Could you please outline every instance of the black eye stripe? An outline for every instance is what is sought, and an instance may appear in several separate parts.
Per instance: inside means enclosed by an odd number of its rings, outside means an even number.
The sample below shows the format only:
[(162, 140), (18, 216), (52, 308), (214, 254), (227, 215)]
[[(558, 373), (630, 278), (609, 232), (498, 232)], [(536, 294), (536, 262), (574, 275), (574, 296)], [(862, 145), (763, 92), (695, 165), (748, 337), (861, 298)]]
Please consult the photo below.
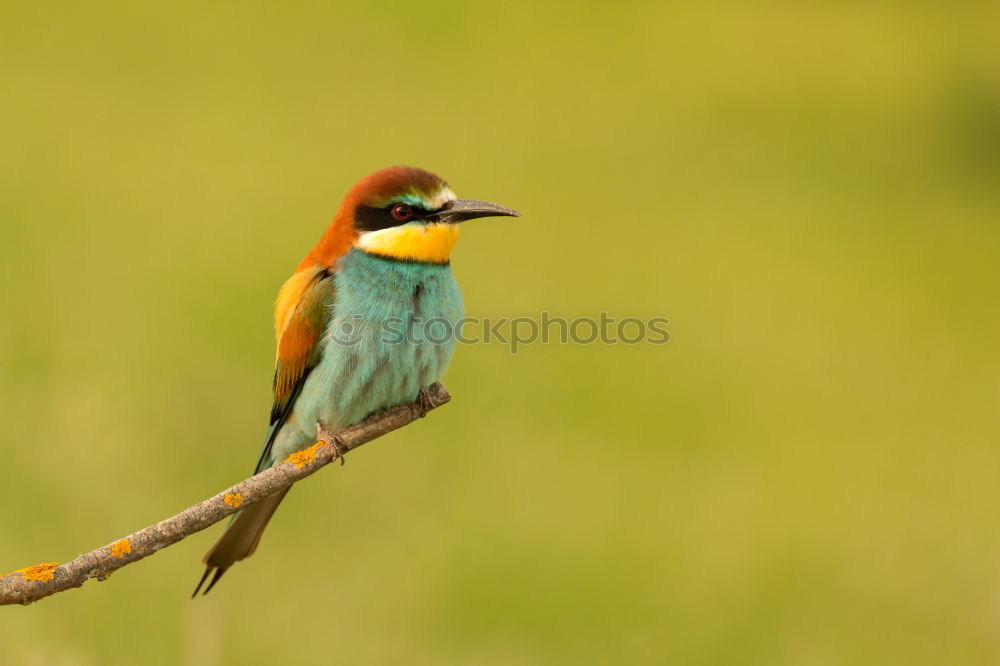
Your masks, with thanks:
[(360, 231), (374, 231), (393, 227), (423, 218), (431, 212), (418, 207), (410, 206), (412, 213), (410, 217), (404, 220), (400, 220), (393, 215), (393, 210), (400, 202), (395, 202), (386, 207), (379, 208), (362, 205), (358, 206), (355, 211), (355, 218), (356, 228)]

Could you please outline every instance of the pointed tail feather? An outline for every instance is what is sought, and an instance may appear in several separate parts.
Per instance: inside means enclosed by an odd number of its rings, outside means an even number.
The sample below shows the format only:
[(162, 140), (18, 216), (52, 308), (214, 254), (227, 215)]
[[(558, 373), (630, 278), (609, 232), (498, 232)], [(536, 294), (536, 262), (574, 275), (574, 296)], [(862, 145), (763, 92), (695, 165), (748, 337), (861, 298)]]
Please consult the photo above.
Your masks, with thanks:
[(252, 555), (258, 546), (262, 534), (270, 519), (289, 489), (287, 488), (244, 509), (243, 508), (213, 547), (208, 551), (203, 560), (207, 568), (193, 594), (192, 598), (196, 595), (211, 573), (212, 578), (204, 592), (206, 595), (232, 564)]

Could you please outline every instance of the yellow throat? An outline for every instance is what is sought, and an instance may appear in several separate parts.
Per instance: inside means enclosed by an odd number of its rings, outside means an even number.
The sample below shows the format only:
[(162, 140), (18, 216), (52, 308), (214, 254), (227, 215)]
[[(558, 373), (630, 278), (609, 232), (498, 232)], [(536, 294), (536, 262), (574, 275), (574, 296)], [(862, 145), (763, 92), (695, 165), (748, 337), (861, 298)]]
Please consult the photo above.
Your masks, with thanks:
[(459, 224), (443, 223), (429, 223), (427, 224), (409, 224), (368, 232), (361, 234), (356, 244), (360, 249), (373, 254), (401, 260), (443, 264), (447, 262), (459, 235)]

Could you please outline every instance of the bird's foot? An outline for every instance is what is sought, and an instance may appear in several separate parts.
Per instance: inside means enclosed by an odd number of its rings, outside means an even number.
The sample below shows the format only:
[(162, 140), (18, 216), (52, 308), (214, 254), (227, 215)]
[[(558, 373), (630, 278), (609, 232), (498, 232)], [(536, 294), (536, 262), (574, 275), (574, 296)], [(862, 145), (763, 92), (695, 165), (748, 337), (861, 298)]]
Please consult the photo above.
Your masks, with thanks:
[(349, 449), (338, 434), (327, 430), (321, 423), (317, 422), (316, 427), (317, 437), (319, 441), (327, 444), (333, 446), (335, 453), (334, 460), (339, 459), (341, 465), (345, 465), (345, 455)]
[(418, 395), (416, 411), (418, 418), (422, 418), (426, 416), (429, 411), (439, 406), (437, 402), (431, 396), (429, 388), (425, 387), (420, 390)]

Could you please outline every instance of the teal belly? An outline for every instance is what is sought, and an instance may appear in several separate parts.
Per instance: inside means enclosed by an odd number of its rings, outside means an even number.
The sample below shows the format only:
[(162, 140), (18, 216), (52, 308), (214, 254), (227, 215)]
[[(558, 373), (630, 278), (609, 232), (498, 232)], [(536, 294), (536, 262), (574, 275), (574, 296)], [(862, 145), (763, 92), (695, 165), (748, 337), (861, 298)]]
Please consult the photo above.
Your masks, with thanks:
[(352, 250), (337, 265), (336, 280), (337, 288), (332, 320), (324, 337), (321, 360), (310, 374), (295, 405), (292, 424), (308, 441), (314, 435), (317, 421), (332, 429), (350, 425), (379, 410), (416, 399), (420, 390), (441, 378), (448, 366), (455, 346), (456, 327), (464, 314), (460, 292), (449, 267), (430, 264), (395, 262)]

